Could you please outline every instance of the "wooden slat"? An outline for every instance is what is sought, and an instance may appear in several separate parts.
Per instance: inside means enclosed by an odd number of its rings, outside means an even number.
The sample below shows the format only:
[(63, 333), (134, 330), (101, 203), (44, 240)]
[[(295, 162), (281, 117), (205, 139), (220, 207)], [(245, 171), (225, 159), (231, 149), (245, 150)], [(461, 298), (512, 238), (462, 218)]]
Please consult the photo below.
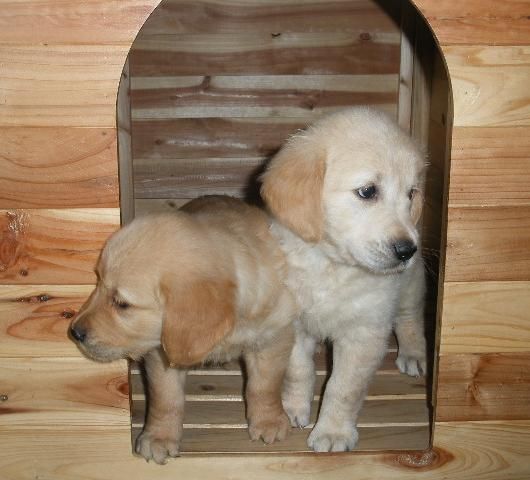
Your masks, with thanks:
[(116, 157), (116, 133), (114, 129), (94, 128), (50, 128), (4, 127), (0, 129), (0, 143), (2, 147), (0, 158), (2, 165), (0, 176), (0, 208), (115, 207), (119, 206), (118, 173)]
[(122, 427), (84, 427), (4, 428), (0, 430), (0, 441), (3, 446), (3, 454), (0, 458), (0, 467), (6, 478), (32, 479), (37, 476), (65, 480), (81, 476), (91, 480), (114, 480), (118, 474), (131, 480), (172, 480), (176, 477), (192, 479), (198, 477), (211, 480), (224, 476), (237, 480), (252, 478), (269, 478), (272, 474), (288, 480), (304, 477), (313, 478), (325, 476), (338, 480), (365, 478), (419, 479), (444, 480), (451, 477), (466, 480), (485, 478), (500, 480), (525, 479), (530, 473), (528, 454), (530, 448), (529, 421), (465, 423), (437, 423), (435, 451), (426, 454), (386, 453), (359, 456), (354, 454), (325, 455), (319, 454), (288, 457), (284, 455), (253, 455), (187, 456), (171, 461), (163, 468), (133, 457), (130, 448), (130, 429)]
[(436, 421), (508, 420), (530, 420), (530, 353), (507, 354), (464, 354), (440, 355), (439, 365), (436, 414)]
[[(184, 457), (195, 454), (206, 454), (242, 452), (249, 454), (298, 453), (311, 451), (307, 445), (307, 437), (310, 432), (306, 429), (292, 429), (286, 439), (268, 446), (260, 441), (250, 441), (247, 428), (233, 429), (219, 428), (193, 429), (185, 429), (183, 438), (181, 451)], [(362, 427), (358, 427), (359, 441), (356, 447), (356, 451), (366, 451), (387, 449), (392, 450), (409, 450), (413, 449), (422, 450), (428, 447), (429, 431), (429, 426)], [(136, 438), (142, 431), (138, 428), (133, 428), (133, 437)]]
[(272, 34), (310, 31), (317, 32), (342, 31), (347, 32), (396, 31), (398, 23), (400, 2), (385, 2), (383, 7), (375, 0), (300, 0), (290, 1), (264, 0), (229, 1), (225, 0), (164, 0), (145, 24), (142, 33), (202, 33), (206, 34), (217, 33), (263, 33)]
[(491, 281), (530, 280), (530, 210), (530, 206), (518, 207), (466, 208), (449, 208), (447, 239), (447, 256), (445, 276), (445, 281)]
[(530, 127), (501, 127), (499, 128), (455, 128), (453, 132), (451, 166), (451, 186), (449, 194), (449, 202), (451, 206), (530, 205)]
[(70, 285), (60, 286), (47, 285), (37, 286), (11, 286), (1, 285), (0, 290), (0, 343), (2, 347), (0, 351), (0, 357), (18, 357), (43, 356), (78, 357), (82, 355), (74, 344), (67, 336), (67, 330), (73, 318), (93, 289), (93, 285), (84, 285), (74, 286)]
[(271, 74), (397, 74), (399, 61), (399, 37), (397, 33), (362, 36), (345, 32), (334, 32), (330, 33), (287, 33), (278, 35), (267, 33), (142, 35), (135, 41), (130, 57), (132, 76), (157, 76), (242, 74), (246, 75)]
[(59, 2), (52, 0), (17, 0), (9, 3), (9, 8), (1, 8), (0, 13), (0, 42), (29, 44), (50, 43), (67, 43), (76, 44), (80, 43), (97, 44), (120, 42), (132, 42), (137, 32), (157, 2), (146, 0), (129, 0), (125, 2), (121, 0), (66, 0)]
[(236, 118), (222, 119), (218, 118), (202, 119), (193, 119), (186, 119), (147, 121), (133, 121), (133, 157), (137, 159), (142, 158), (163, 159), (182, 158), (186, 159), (197, 158), (236, 157), (256, 157), (267, 156), (275, 153), (291, 134), (295, 133), (298, 129), (306, 127), (307, 123), (297, 119), (262, 119)]
[(127, 370), (125, 361), (106, 364), (97, 363), (84, 358), (67, 359), (59, 358), (2, 358), (0, 362), (0, 389), (2, 394), (7, 395), (7, 399), (0, 404), (0, 425), (60, 425), (69, 427), (73, 425), (116, 425), (127, 426), (129, 422), (129, 408), (127, 374)]
[(197, 158), (192, 160), (180, 159), (165, 159), (161, 160), (149, 159), (136, 159), (134, 166), (135, 198), (139, 199), (152, 198), (193, 198), (200, 195), (223, 194), (240, 197), (244, 197), (252, 192), (254, 196), (258, 196), (257, 176), (264, 170), (266, 158)]
[(450, 73), (454, 100), (454, 126), (530, 126), (530, 89), (528, 89), (528, 78), (530, 74), (530, 47), (511, 47), (451, 46), (443, 49)]
[(83, 44), (57, 45), (45, 44), (21, 45), (0, 44), (0, 126), (26, 126), (97, 127), (116, 128), (116, 98), (120, 76), (129, 48), (129, 44), (93, 45)]
[(530, 41), (530, 25), (528, 21), (528, 6), (525, 0), (505, 0), (500, 2), (496, 0), (468, 0), (464, 2), (452, 2), (433, 0), (415, 0), (414, 3), (426, 14), (428, 22), (434, 31), (439, 42), (445, 45), (463, 44), (472, 45), (528, 45)]
[(90, 284), (95, 283), (94, 267), (101, 249), (106, 240), (119, 226), (119, 209), (100, 208), (99, 209), (41, 210), (24, 210), (0, 211), (0, 284)]
[(529, 320), (530, 304), (530, 282), (501, 282), (455, 283), (449, 282), (444, 285), (443, 313), (440, 349), (441, 354), (458, 353), (525, 352), (530, 350), (530, 324)]
[(375, 106), (383, 110), (395, 113), (397, 98), (397, 75), (302, 75), (232, 76), (189, 76), (168, 78), (164, 77), (159, 82), (157, 77), (133, 79), (132, 102), (133, 120), (169, 118), (246, 117), (301, 117), (307, 122), (324, 112), (328, 113), (337, 109), (359, 104)]

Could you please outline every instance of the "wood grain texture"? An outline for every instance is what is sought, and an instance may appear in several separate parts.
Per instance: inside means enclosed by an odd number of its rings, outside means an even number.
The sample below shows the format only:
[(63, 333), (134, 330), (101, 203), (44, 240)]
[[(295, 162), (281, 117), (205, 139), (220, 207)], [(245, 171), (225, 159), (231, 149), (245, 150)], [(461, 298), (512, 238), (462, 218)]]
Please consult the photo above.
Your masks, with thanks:
[(132, 76), (140, 76), (214, 75), (305, 74), (397, 74), (399, 61), (399, 34), (362, 36), (343, 32), (327, 33), (309, 33), (266, 34), (262, 33), (220, 34), (181, 34), (141, 35), (135, 42), (130, 57)]
[(87, 480), (114, 480), (117, 473), (131, 480), (172, 480), (176, 477), (214, 479), (224, 476), (237, 480), (252, 478), (265, 479), (272, 475), (291, 480), (303, 476), (308, 479), (327, 478), (338, 480), (357, 478), (415, 479), (444, 480), (455, 477), (461, 480), (475, 480), (479, 478), (494, 480), (525, 480), (530, 473), (528, 454), (530, 447), (530, 421), (463, 423), (437, 423), (437, 438), (434, 452), (426, 454), (388, 453), (366, 455), (346, 454), (324, 455), (311, 454), (290, 456), (280, 455), (251, 455), (189, 456), (170, 461), (164, 468), (133, 457), (130, 452), (130, 429), (122, 427), (57, 427), (3, 428), (0, 433), (4, 453), (0, 458), (0, 467), (8, 479), (31, 480), (38, 476), (60, 480), (69, 480), (81, 476)]
[(447, 46), (443, 50), (451, 78), (454, 103), (454, 126), (530, 126), (530, 90), (528, 86), (528, 78), (530, 74), (530, 46), (509, 47), (499, 46)]
[(0, 71), (0, 127), (11, 126), (99, 127), (116, 128), (116, 98), (120, 76), (129, 48), (128, 43), (103, 45), (85, 44), (52, 44), (14, 45), (0, 43), (0, 63), (3, 67)]
[(530, 23), (528, 19), (529, 8), (526, 0), (506, 0), (501, 2), (494, 0), (468, 0), (464, 2), (452, 2), (432, 0), (415, 0), (414, 2), (427, 17), (428, 23), (434, 31), (439, 42), (443, 45), (526, 45), (530, 44)]
[(451, 188), (449, 194), (449, 205), (454, 206), (493, 206), (530, 205), (530, 127), (520, 127), (464, 128), (459, 127), (453, 130), (451, 165)]
[(465, 208), (449, 208), (448, 217), (446, 262), (445, 281), (526, 281), (530, 279), (530, 206), (513, 207)]
[(67, 330), (73, 318), (95, 287), (91, 285), (71, 285), (57, 286), (53, 285), (29, 286), (16, 285), (18, 286), (0, 285), (0, 342), (2, 346), (0, 353), (0, 357), (29, 357), (33, 356), (44, 357), (79, 357), (80, 353), (76, 346), (67, 336)]
[(530, 304), (530, 282), (473, 282), (457, 283), (449, 282), (444, 285), (443, 312), (440, 349), (440, 354), (459, 353), (526, 352), (530, 350), (530, 324), (529, 320)]
[(98, 208), (100, 209), (26, 210), (0, 210), (0, 284), (94, 284), (96, 279), (93, 270), (103, 244), (110, 235), (119, 228), (119, 209)]
[(157, 77), (150, 77), (133, 78), (132, 102), (133, 118), (137, 120), (168, 118), (248, 117), (302, 117), (306, 122), (318, 115), (351, 105), (367, 104), (395, 113), (397, 98), (397, 86), (398, 80), (396, 75), (267, 75), (265, 76), (202, 76), (164, 77), (159, 82)]
[(198, 119), (175, 119), (151, 121), (133, 121), (133, 155), (135, 159), (169, 159), (180, 158), (187, 159), (227, 157), (231, 158), (242, 157), (258, 157), (271, 155), (277, 151), (287, 138), (299, 129), (306, 127), (307, 123), (297, 119), (288, 119), (216, 118)]
[(141, 0), (85, 0), (81, 1), (69, 0), (58, 2), (51, 0), (17, 0), (9, 3), (9, 8), (4, 7), (0, 11), (0, 42), (28, 44), (51, 43), (78, 43), (99, 44), (119, 42), (126, 42), (131, 43), (144, 21), (156, 5), (157, 1)]
[(105, 364), (97, 363), (84, 358), (67, 359), (57, 358), (1, 358), (0, 363), (1, 392), (9, 398), (0, 404), (0, 427), (19, 425), (60, 425), (69, 427), (75, 425), (129, 425), (129, 406), (126, 361)]
[(164, 0), (148, 19), (143, 27), (142, 34), (156, 33), (203, 34), (265, 33), (322, 32), (338, 31), (354, 33), (375, 31), (382, 32), (395, 32), (399, 23), (400, 3), (395, 1), (387, 1), (382, 4), (373, 0), (298, 0), (292, 1), (260, 0), (232, 1), (222, 0)]
[(239, 197), (252, 196), (258, 196), (259, 188), (257, 178), (264, 169), (266, 158), (196, 158), (191, 160), (181, 159), (136, 159), (134, 166), (135, 198), (139, 199), (156, 198), (193, 198), (200, 195), (223, 194)]
[(461, 354), (441, 355), (439, 361), (436, 415), (436, 421), (510, 420), (530, 420), (530, 353), (507, 353), (501, 354), (493, 353), (491, 354)]
[(92, 128), (50, 128), (4, 127), (0, 129), (0, 143), (2, 147), (0, 158), (2, 167), (0, 175), (0, 208), (42, 208), (109, 207), (117, 207), (119, 203), (118, 180), (118, 167), (116, 159), (116, 133), (114, 129)]

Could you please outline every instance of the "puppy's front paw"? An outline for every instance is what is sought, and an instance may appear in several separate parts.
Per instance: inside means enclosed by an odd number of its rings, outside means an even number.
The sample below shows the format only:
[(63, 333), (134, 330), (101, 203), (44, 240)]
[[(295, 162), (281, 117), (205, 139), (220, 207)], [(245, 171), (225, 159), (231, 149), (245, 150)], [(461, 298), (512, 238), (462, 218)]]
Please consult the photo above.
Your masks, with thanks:
[(335, 430), (323, 428), (317, 423), (308, 438), (307, 445), (316, 452), (340, 452), (352, 450), (358, 442), (358, 433), (356, 427), (346, 427), (339, 430)]
[(249, 419), (249, 433), (251, 440), (255, 441), (261, 438), (266, 444), (270, 444), (277, 440), (283, 440), (288, 434), (290, 427), (288, 418), (283, 411), (279, 413), (268, 415), (259, 415), (259, 418)]
[(167, 463), (168, 458), (174, 458), (179, 456), (179, 447), (180, 439), (177, 438), (177, 435), (166, 435), (157, 434), (144, 430), (141, 435), (137, 438), (135, 449), (136, 452), (148, 461), (152, 459), (158, 464), (162, 465)]
[(421, 376), (425, 374), (427, 370), (426, 361), (425, 355), (420, 354), (418, 355), (403, 353), (400, 352), (395, 362), (397, 367), (402, 374), (405, 374), (410, 376), (417, 377)]
[(289, 418), (291, 426), (303, 428), (307, 426), (310, 422), (311, 398), (306, 398), (306, 396), (298, 394), (288, 394), (284, 392), (282, 396), (282, 401), (283, 407)]

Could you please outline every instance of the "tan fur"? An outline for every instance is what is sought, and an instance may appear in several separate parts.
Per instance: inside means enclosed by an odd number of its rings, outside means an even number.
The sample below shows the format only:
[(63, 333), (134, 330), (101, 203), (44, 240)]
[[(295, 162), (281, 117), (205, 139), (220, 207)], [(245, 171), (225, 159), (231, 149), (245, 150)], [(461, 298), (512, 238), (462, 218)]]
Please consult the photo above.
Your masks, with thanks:
[[(288, 259), (289, 269), (287, 284), (295, 294), (303, 313), (295, 323), (295, 343), (291, 356), (283, 393), (283, 404), (293, 426), (309, 425), (315, 378), (313, 356), (318, 340), (328, 339), (333, 342), (333, 371), (327, 384), (317, 422), (308, 439), (308, 446), (316, 451), (340, 451), (352, 449), (357, 441), (356, 421), (369, 383), (385, 354), (387, 341), (394, 324), (399, 344), (398, 367), (404, 374), (419, 375), (426, 367), (425, 339), (423, 333), (423, 303), (425, 284), (421, 255), (417, 253), (405, 260), (398, 256), (398, 245), (411, 244), (421, 250), (421, 243), (417, 224), (421, 215), (425, 172), (425, 159), (415, 144), (388, 116), (368, 108), (350, 108), (321, 119), (305, 132), (294, 136), (273, 160), (263, 178), (263, 197), (277, 221), (272, 229)], [(375, 186), (373, 197), (363, 199), (362, 191)]]
[(252, 438), (262, 438), (266, 443), (283, 438), (287, 432), (288, 420), (281, 405), (280, 389), (292, 344), (292, 322), (296, 309), (294, 299), (282, 283), (286, 268), (284, 256), (270, 232), (270, 220), (264, 212), (233, 198), (216, 196), (193, 200), (179, 212), (136, 219), (111, 237), (102, 252), (97, 267), (99, 279), (95, 290), (72, 323), (73, 331), (86, 333), (86, 338), (77, 344), (87, 356), (102, 362), (122, 358), (145, 358), (150, 398), (146, 426), (137, 443), (137, 453), (163, 464), (168, 457), (177, 455), (182, 432), (185, 368), (204, 361), (223, 361), (242, 356), (247, 359), (249, 376), (247, 392), (249, 429)]

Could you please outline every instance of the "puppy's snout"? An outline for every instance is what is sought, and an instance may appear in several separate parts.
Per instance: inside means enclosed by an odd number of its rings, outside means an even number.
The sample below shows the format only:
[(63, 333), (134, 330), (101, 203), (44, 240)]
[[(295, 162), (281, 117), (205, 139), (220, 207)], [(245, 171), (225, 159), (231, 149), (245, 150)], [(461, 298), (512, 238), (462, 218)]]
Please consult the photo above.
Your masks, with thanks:
[(78, 342), (83, 343), (85, 340), (87, 335), (86, 330), (79, 326), (72, 326), (70, 329), (70, 333), (73, 338)]
[(417, 250), (417, 247), (412, 240), (407, 239), (403, 240), (396, 241), (393, 245), (394, 252), (396, 257), (401, 261), (406, 261), (414, 255)]

